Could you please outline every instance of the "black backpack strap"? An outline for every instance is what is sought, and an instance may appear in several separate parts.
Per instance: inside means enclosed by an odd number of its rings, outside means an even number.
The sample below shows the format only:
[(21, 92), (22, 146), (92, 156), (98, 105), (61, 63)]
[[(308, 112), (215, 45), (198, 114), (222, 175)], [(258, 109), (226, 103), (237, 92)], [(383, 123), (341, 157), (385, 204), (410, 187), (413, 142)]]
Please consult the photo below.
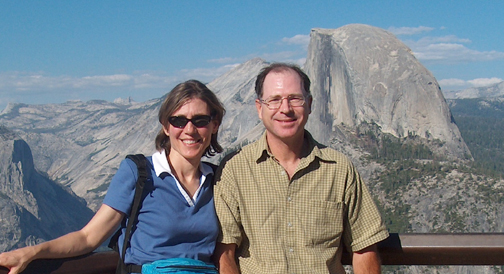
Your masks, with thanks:
[[(116, 270), (116, 274), (121, 274), (130, 273), (131, 268), (125, 265), (124, 259), (127, 247), (129, 247), (130, 243), (131, 234), (133, 229), (133, 224), (137, 221), (138, 212), (142, 198), (143, 190), (148, 177), (147, 162), (146, 157), (142, 154), (137, 154), (133, 155), (127, 155), (126, 158), (130, 159), (136, 164), (138, 171), (138, 177), (136, 182), (134, 199), (126, 226), (124, 241), (121, 254), (122, 255), (118, 262), (118, 265)], [(108, 246), (118, 251), (117, 244), (119, 236), (122, 233), (120, 228), (111, 239)], [(123, 220), (123, 227), (124, 225), (124, 218)]]
[(208, 165), (212, 168), (213, 172), (213, 175), (211, 184), (214, 185), (215, 185), (216, 181), (217, 181), (218, 175), (219, 170), (217, 169), (220, 167), (212, 163), (204, 161), (201, 162), (204, 163)]
[(212, 168), (212, 169), (214, 173), (214, 175), (217, 170), (218, 166), (212, 163), (206, 161), (202, 161), (202, 163), (204, 163)]

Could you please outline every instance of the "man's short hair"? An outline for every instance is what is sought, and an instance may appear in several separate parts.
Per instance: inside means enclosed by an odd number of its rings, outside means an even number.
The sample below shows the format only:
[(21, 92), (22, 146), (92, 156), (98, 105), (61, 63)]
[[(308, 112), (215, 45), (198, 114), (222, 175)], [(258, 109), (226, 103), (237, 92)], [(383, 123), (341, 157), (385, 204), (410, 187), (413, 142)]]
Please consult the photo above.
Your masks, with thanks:
[(302, 88), (305, 95), (310, 95), (310, 86), (311, 82), (309, 78), (303, 70), (298, 66), (294, 64), (282, 63), (273, 63), (268, 66), (263, 68), (256, 78), (255, 86), (255, 90), (257, 98), (261, 98), (263, 94), (263, 86), (266, 76), (271, 72), (281, 72), (291, 70), (295, 72), (300, 76), (302, 83)]

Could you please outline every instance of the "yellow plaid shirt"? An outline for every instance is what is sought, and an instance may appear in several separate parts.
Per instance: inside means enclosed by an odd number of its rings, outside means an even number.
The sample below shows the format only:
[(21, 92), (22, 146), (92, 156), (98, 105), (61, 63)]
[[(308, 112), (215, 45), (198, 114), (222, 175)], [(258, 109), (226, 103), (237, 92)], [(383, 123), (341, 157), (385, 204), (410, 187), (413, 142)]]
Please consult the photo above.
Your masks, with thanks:
[(301, 160), (294, 175), (290, 180), (282, 167), (269, 152), (265, 134), (256, 142), (244, 147), (231, 158), (221, 164), (222, 172), (215, 188), (215, 204), (222, 230), (218, 241), (224, 243), (233, 243), (238, 245), (237, 254), (241, 271), (245, 274), (278, 273), (345, 273), (341, 263), (342, 243), (351, 251), (359, 251), (388, 237), (388, 233), (383, 223), (380, 215), (365, 185), (351, 162), (341, 153), (317, 143), (306, 130), (305, 137), (309, 141), (310, 154)]

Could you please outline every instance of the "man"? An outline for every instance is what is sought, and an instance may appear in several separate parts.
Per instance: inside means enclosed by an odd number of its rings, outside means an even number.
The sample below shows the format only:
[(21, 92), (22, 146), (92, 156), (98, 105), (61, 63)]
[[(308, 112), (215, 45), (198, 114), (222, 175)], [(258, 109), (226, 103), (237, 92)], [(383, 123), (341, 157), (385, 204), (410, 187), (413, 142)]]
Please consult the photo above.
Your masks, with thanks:
[(222, 230), (216, 252), (220, 273), (242, 273), (246, 274), (277, 273), (345, 273), (340, 260), (344, 246), (352, 253), (352, 263), (355, 273), (380, 273), (380, 263), (375, 244), (388, 237), (388, 233), (366, 187), (351, 162), (341, 153), (317, 143), (304, 128), (311, 110), (310, 79), (298, 66), (277, 63), (264, 68), (256, 79), (257, 107), (258, 114), (266, 129), (262, 138), (237, 152), (221, 164), (221, 173), (217, 180), (215, 190), (215, 206)]

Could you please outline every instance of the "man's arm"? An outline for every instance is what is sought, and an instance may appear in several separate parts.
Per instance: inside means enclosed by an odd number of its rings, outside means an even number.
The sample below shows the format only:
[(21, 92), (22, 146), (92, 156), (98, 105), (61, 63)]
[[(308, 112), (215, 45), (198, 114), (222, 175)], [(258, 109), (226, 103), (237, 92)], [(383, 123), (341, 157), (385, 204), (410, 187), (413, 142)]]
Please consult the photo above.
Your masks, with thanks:
[(235, 260), (235, 254), (236, 244), (229, 244), (217, 243), (214, 255), (216, 264), (219, 269), (219, 274), (240, 274), (238, 267)]
[(376, 244), (375, 244), (361, 250), (353, 253), (352, 263), (354, 272), (356, 274), (381, 274), (381, 264)]

